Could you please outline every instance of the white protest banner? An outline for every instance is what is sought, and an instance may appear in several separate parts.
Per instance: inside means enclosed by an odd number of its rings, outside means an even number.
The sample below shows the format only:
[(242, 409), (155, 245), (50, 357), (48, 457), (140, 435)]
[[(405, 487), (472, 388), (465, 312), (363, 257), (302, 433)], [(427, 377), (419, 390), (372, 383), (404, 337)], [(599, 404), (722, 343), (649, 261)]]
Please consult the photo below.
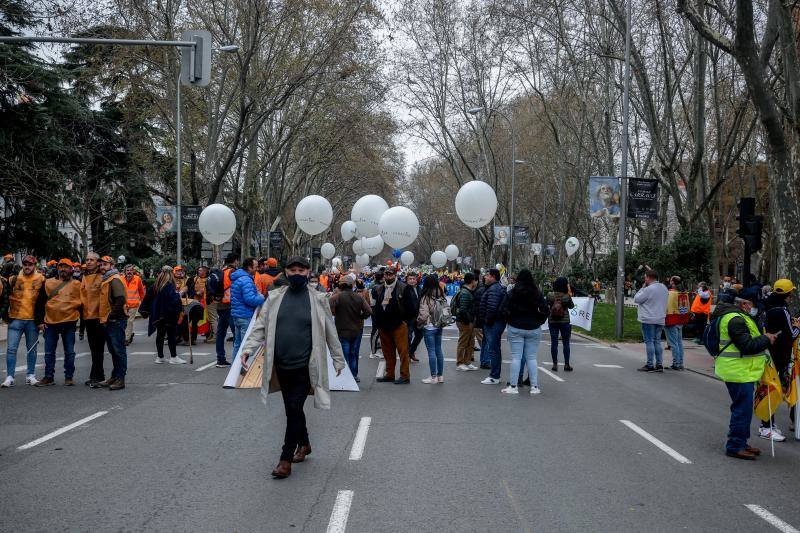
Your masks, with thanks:
[[(595, 299), (588, 297), (573, 297), (572, 300), (576, 306), (569, 310), (570, 322), (573, 326), (577, 326), (588, 331), (591, 331), (593, 310)], [(547, 321), (542, 325), (542, 329), (548, 329), (548, 323)]]

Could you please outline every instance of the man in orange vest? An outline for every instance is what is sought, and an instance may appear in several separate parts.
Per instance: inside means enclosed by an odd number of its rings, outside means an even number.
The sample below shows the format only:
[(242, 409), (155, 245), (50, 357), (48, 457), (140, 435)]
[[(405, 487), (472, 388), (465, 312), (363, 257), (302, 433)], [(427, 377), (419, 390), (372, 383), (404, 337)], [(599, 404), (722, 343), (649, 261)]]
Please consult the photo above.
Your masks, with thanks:
[(45, 357), (45, 377), (36, 385), (40, 387), (55, 385), (56, 350), (59, 338), (61, 337), (64, 351), (64, 360), (65, 386), (74, 386), (73, 377), (75, 369), (75, 331), (81, 305), (81, 284), (72, 277), (72, 261), (64, 258), (59, 261), (57, 265), (58, 277), (45, 280), (44, 291), (46, 298), (44, 323)]
[(109, 388), (109, 390), (119, 390), (125, 388), (125, 380), (127, 368), (127, 355), (125, 343), (125, 332), (127, 323), (126, 302), (126, 290), (124, 281), (118, 270), (114, 266), (114, 259), (109, 256), (102, 256), (98, 262), (98, 269), (101, 275), (98, 318), (104, 329), (108, 348), (111, 354), (113, 367), (111, 377), (105, 380), (91, 384), (90, 388)]
[(35, 371), (39, 331), (43, 330), (44, 308), (44, 295), (42, 290), (45, 280), (44, 276), (36, 271), (37, 259), (31, 255), (26, 255), (22, 261), (22, 271), (9, 280), (10, 288), (8, 317), (9, 317), (6, 359), (7, 367), (7, 376), (1, 387), (12, 387), (15, 383), (14, 377), (16, 370), (17, 349), (24, 333), (26, 339), (27, 357), (27, 367), (26, 384), (35, 386), (38, 382), (35, 376)]
[[(216, 342), (217, 368), (229, 367), (231, 363), (227, 361), (225, 350), (226, 335), (229, 328), (233, 329), (231, 318), (231, 307), (230, 290), (231, 284), (230, 275), (237, 269), (239, 261), (238, 255), (231, 253), (225, 257), (223, 271), (214, 270), (207, 283), (207, 289), (213, 296), (214, 304), (217, 320), (215, 332)], [(211, 320), (211, 312), (208, 319)]]
[(145, 295), (145, 288), (141, 278), (133, 265), (129, 264), (124, 267), (125, 277), (124, 282), (126, 289), (126, 293), (128, 313), (128, 319), (125, 334), (126, 341), (125, 342), (126, 346), (131, 344), (134, 336), (134, 321), (142, 301)]
[(100, 382), (105, 380), (103, 360), (106, 340), (105, 331), (100, 322), (99, 317), (100, 296), (102, 276), (98, 269), (99, 254), (90, 251), (86, 257), (81, 283), (82, 319), (82, 326), (86, 331), (92, 362), (89, 379), (85, 382), (85, 386), (90, 386), (94, 383)]
[(278, 261), (274, 258), (269, 258), (261, 262), (261, 267), (255, 278), (255, 283), (258, 291), (265, 296), (274, 283), (276, 279), (282, 275), (282, 271), (278, 267)]

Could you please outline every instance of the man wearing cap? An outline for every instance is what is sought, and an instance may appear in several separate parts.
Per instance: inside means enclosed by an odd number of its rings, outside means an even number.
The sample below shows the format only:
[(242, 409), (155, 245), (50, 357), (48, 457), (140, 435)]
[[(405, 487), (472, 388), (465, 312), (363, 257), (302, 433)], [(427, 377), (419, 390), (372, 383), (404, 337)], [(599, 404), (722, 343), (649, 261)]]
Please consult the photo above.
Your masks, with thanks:
[(279, 268), (277, 259), (271, 257), (262, 262), (258, 273), (255, 278), (256, 287), (261, 294), (266, 296), (267, 292), (275, 282), (275, 280), (281, 276), (281, 272)]
[(286, 263), (285, 276), (289, 285), (271, 290), (248, 339), (243, 343), (241, 359), (243, 365), (261, 346), (265, 346), (261, 397), (265, 405), (269, 393), (280, 391), (283, 397), (287, 423), (280, 461), (271, 474), (279, 480), (291, 475), (292, 463), (301, 463), (312, 452), (303, 407), (308, 394), (313, 394), (315, 408), (330, 409), (327, 356), (329, 350), (338, 376), (346, 364), (326, 295), (308, 287), (309, 261), (296, 255)]
[[(377, 291), (375, 296), (373, 318), (373, 326), (378, 329), (386, 367), (384, 376), (377, 379), (378, 382), (392, 382), (396, 384), (410, 384), (410, 366), (407, 320), (414, 315), (413, 300), (408, 293), (408, 286), (396, 279), (396, 273), (394, 269), (386, 269), (383, 277), (384, 283)], [(398, 356), (400, 360), (400, 376), (395, 380), (395, 369)]]
[(57, 262), (58, 278), (45, 280), (44, 291), (46, 296), (44, 342), (45, 340), (45, 377), (36, 385), (40, 387), (55, 385), (56, 352), (59, 338), (61, 338), (64, 352), (64, 386), (70, 386), (74, 385), (73, 377), (75, 369), (75, 331), (81, 305), (81, 283), (72, 278), (72, 261), (64, 258)]
[(131, 345), (134, 335), (134, 322), (140, 306), (145, 294), (145, 287), (133, 264), (129, 264), (124, 267), (125, 276), (123, 281), (126, 288), (126, 292), (128, 315), (128, 319), (125, 334), (125, 345)]
[(233, 325), (230, 320), (231, 314), (231, 274), (238, 268), (239, 256), (231, 252), (225, 257), (223, 270), (212, 270), (207, 286), (212, 295), (213, 301), (207, 308), (208, 318), (211, 323), (211, 330), (216, 338), (217, 368), (223, 368), (232, 365), (226, 360), (225, 339), (229, 326), (233, 331)]
[(125, 333), (127, 322), (125, 285), (122, 277), (114, 265), (114, 259), (109, 256), (103, 256), (98, 263), (98, 268), (101, 275), (101, 279), (98, 314), (100, 322), (103, 326), (108, 348), (112, 357), (113, 369), (109, 379), (90, 384), (91, 388), (109, 388), (109, 390), (119, 390), (125, 388), (125, 380), (127, 368), (127, 355), (125, 343)]
[(339, 289), (330, 298), (330, 307), (335, 320), (336, 329), (345, 359), (355, 380), (359, 383), (358, 372), (359, 353), (363, 329), (364, 319), (371, 317), (371, 308), (365, 299), (358, 293), (352, 290), (356, 279), (355, 275), (351, 273), (339, 279)]
[(761, 334), (754, 318), (758, 311), (751, 300), (735, 297), (735, 304), (723, 303), (718, 304), (712, 316), (712, 320), (720, 317), (719, 328), (720, 352), (715, 361), (715, 374), (725, 383), (732, 401), (728, 439), (726, 445), (726, 456), (753, 461), (760, 453), (759, 449), (749, 446), (750, 426), (752, 421), (755, 384), (762, 376), (766, 362), (766, 349), (776, 341), (776, 335), (772, 333)]
[[(791, 359), (794, 343), (800, 335), (800, 319), (792, 317), (789, 309), (794, 293), (795, 287), (790, 279), (778, 279), (773, 286), (773, 292), (765, 299), (765, 332), (777, 334), (777, 339), (769, 348), (770, 356), (778, 373), (784, 390), (788, 387), (794, 386), (791, 379)], [(769, 422), (762, 422), (759, 434), (760, 438), (784, 441), (785, 437), (775, 424), (774, 418)], [(789, 425), (790, 431), (794, 431), (794, 415), (795, 409), (793, 405), (790, 410), (790, 420)]]
[(9, 280), (10, 292), (8, 317), (9, 317), (6, 358), (7, 368), (7, 376), (1, 386), (8, 387), (15, 385), (14, 377), (16, 370), (16, 364), (18, 345), (24, 333), (26, 341), (27, 354), (27, 365), (26, 384), (35, 386), (38, 382), (35, 376), (35, 369), (37, 357), (37, 348), (39, 332), (44, 329), (44, 312), (45, 296), (42, 290), (45, 280), (44, 276), (36, 271), (37, 259), (31, 255), (27, 255), (22, 260), (22, 271)]
[(99, 254), (90, 251), (86, 257), (86, 264), (81, 281), (81, 291), (82, 309), (81, 328), (85, 327), (92, 361), (89, 379), (84, 384), (88, 386), (105, 380), (103, 359), (106, 340), (105, 331), (99, 320), (100, 297), (102, 276), (98, 269)]
[(259, 293), (253, 280), (253, 276), (256, 270), (256, 258), (249, 257), (243, 260), (242, 267), (230, 275), (231, 283), (231, 316), (234, 326), (233, 360), (237, 356), (242, 340), (256, 309), (264, 303), (264, 296)]

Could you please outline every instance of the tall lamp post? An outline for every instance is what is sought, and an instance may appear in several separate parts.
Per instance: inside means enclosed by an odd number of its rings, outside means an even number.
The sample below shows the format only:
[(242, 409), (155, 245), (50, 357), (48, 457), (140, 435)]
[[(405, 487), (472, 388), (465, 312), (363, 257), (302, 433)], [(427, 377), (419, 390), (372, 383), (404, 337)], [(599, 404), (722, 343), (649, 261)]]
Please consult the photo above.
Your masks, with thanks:
[[(513, 273), (514, 264), (513, 260), (515, 219), (515, 170), (517, 162), (516, 155), (516, 138), (514, 130), (513, 123), (507, 115), (501, 111), (495, 108), (489, 108), (488, 110), (495, 112), (500, 116), (507, 121), (511, 135), (512, 149), (512, 171), (511, 200), (510, 227), (509, 246), (509, 272)], [(487, 107), (482, 106), (469, 109), (466, 112), (472, 115), (476, 115), (487, 110)]]

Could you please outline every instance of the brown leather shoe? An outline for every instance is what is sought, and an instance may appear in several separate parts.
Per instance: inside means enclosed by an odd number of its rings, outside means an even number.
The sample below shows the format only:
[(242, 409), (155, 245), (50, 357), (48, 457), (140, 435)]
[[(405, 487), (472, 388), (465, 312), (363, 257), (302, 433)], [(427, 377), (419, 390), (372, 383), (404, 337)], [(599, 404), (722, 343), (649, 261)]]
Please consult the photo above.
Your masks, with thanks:
[(307, 455), (310, 455), (312, 451), (310, 445), (299, 445), (295, 454), (294, 454), (292, 462), (295, 463), (300, 463), (304, 461)]
[(65, 378), (64, 385), (65, 386), (74, 386), (75, 384), (73, 379), (71, 378)]
[(34, 386), (38, 387), (42, 387), (51, 386), (55, 384), (54, 378), (44, 377)]
[(745, 447), (745, 451), (749, 452), (756, 456), (760, 456), (762, 451), (758, 448), (750, 446)]
[(108, 386), (109, 390), (120, 390), (125, 388), (125, 383), (124, 379), (116, 379), (116, 380)]
[(277, 479), (283, 479), (289, 477), (291, 474), (291, 461), (280, 460), (278, 464), (272, 472), (272, 476)]
[(106, 388), (113, 384), (117, 379), (117, 378), (112, 377), (108, 378), (108, 379), (90, 384), (90, 388)]
[(730, 457), (746, 460), (755, 460), (757, 455), (751, 452), (746, 449), (743, 449), (735, 452), (726, 451), (726, 455)]

